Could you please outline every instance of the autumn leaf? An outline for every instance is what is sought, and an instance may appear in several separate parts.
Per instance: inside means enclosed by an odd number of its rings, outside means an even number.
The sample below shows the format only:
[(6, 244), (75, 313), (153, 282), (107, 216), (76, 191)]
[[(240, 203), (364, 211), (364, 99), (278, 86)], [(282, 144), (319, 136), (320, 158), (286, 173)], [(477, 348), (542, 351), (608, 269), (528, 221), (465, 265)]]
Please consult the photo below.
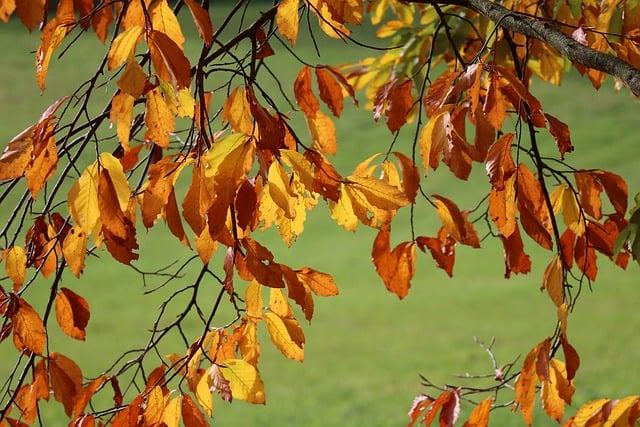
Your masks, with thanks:
[(280, 32), (285, 38), (289, 40), (291, 44), (295, 44), (298, 33), (298, 24), (299, 20), (298, 13), (299, 0), (284, 0), (278, 4), (276, 16), (276, 24)]
[(113, 41), (109, 50), (107, 62), (108, 68), (109, 70), (113, 70), (126, 62), (131, 55), (133, 55), (135, 47), (144, 29), (140, 26), (132, 26), (118, 35)]
[(36, 354), (42, 354), (44, 350), (46, 339), (46, 331), (41, 318), (31, 305), (23, 299), (19, 297), (17, 311), (12, 315), (13, 329), (13, 338), (16, 348), (20, 351), (26, 349)]
[(465, 423), (463, 427), (485, 427), (489, 425), (490, 410), (491, 410), (493, 402), (493, 398), (487, 398), (482, 401), (476, 406), (474, 408), (469, 416), (469, 419)]
[(85, 341), (86, 329), (90, 316), (90, 311), (89, 306), (85, 299), (75, 293), (67, 288), (63, 287), (57, 295), (55, 301), (55, 310), (58, 323), (65, 334), (75, 339)]
[(264, 385), (256, 368), (252, 365), (241, 359), (226, 359), (221, 366), (221, 370), (224, 377), (229, 383), (234, 398), (256, 404), (265, 404)]
[(315, 70), (316, 76), (320, 97), (330, 109), (334, 116), (338, 117), (342, 114), (344, 98), (342, 91), (342, 88), (332, 73), (328, 69), (321, 67), (317, 67)]
[(205, 9), (201, 6), (194, 0), (184, 0), (190, 11), (194, 21), (199, 34), (203, 41), (209, 46), (213, 41), (213, 31), (211, 21), (208, 10)]
[(167, 36), (181, 48), (182, 48), (185, 41), (185, 38), (183, 34), (177, 18), (166, 0), (161, 0), (154, 2), (150, 9), (151, 23), (154, 30), (161, 32)]
[(410, 287), (410, 282), (415, 272), (415, 252), (416, 244), (412, 242), (405, 242), (398, 244), (391, 252), (390, 245), (390, 228), (383, 228), (378, 233), (374, 242), (372, 252), (373, 263), (378, 273), (388, 290), (396, 295), (401, 299), (407, 295)]
[(15, 289), (19, 289), (25, 280), (27, 256), (25, 250), (19, 246), (14, 246), (4, 252), (5, 266), (6, 274), (13, 283)]
[(175, 128), (175, 119), (159, 89), (157, 88), (148, 92), (146, 99), (147, 99), (145, 114), (145, 123), (148, 129), (145, 135), (145, 139), (151, 141), (161, 147), (166, 149), (169, 145), (169, 137)]
[(545, 289), (556, 306), (561, 306), (564, 301), (564, 276), (562, 264), (559, 256), (555, 256), (545, 269), (543, 280), (543, 289)]
[(81, 369), (73, 360), (59, 353), (52, 353), (49, 357), (49, 371), (51, 383), (55, 399), (59, 402), (63, 404), (65, 412), (69, 417), (71, 415), (78, 395), (82, 389), (82, 382), (83, 378)]
[[(298, 74), (294, 83), (294, 94), (298, 105), (305, 115), (310, 118), (314, 118), (319, 109), (319, 103), (312, 91), (312, 80), (310, 67), (304, 66)], [(279, 8), (283, 6), (285, 2), (279, 4)], [(289, 3), (298, 2), (294, 0)]]

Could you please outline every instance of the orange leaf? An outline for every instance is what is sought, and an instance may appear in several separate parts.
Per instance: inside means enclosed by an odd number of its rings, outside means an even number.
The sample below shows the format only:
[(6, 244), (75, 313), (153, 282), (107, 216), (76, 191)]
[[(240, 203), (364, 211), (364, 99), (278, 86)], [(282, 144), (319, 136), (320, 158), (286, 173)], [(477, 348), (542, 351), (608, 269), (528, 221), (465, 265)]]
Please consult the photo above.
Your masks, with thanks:
[(12, 318), (13, 326), (13, 337), (16, 348), (21, 351), (27, 349), (36, 354), (43, 354), (46, 338), (46, 332), (42, 321), (36, 310), (23, 299), (19, 297), (17, 310)]
[(486, 398), (475, 407), (469, 416), (469, 419), (465, 423), (463, 427), (484, 427), (488, 426), (490, 412), (493, 402), (493, 398)]
[(344, 99), (341, 86), (337, 81), (331, 72), (323, 67), (317, 67), (315, 70), (320, 97), (327, 105), (335, 117), (340, 117), (343, 109), (343, 101)]
[(319, 109), (319, 103), (312, 91), (312, 81), (310, 68), (308, 66), (304, 66), (298, 74), (294, 84), (294, 92), (297, 103), (306, 116), (310, 118), (314, 118)]
[(339, 291), (331, 275), (314, 270), (306, 267), (296, 271), (296, 274), (299, 280), (311, 290), (315, 294), (319, 296), (333, 296), (338, 295)]
[(79, 225), (71, 228), (64, 239), (62, 249), (64, 258), (71, 271), (76, 277), (80, 277), (83, 271), (84, 267), (86, 252), (87, 236)]
[(63, 287), (56, 297), (55, 304), (56, 318), (63, 332), (69, 336), (78, 340), (85, 340), (86, 333), (86, 329), (90, 316), (90, 309), (88, 304), (85, 299), (68, 289)]
[(402, 187), (410, 203), (415, 203), (415, 199), (417, 194), (420, 180), (420, 176), (417, 168), (414, 162), (410, 158), (399, 152), (394, 152), (394, 154), (399, 160), (402, 166)]
[(557, 254), (548, 265), (545, 270), (543, 278), (543, 288), (546, 289), (551, 299), (557, 307), (561, 306), (564, 300), (564, 277), (562, 263), (559, 256)]
[(405, 124), (414, 104), (414, 101), (412, 95), (412, 80), (407, 80), (391, 89), (387, 98), (387, 108), (385, 113), (387, 119), (386, 124), (390, 131), (394, 133), (400, 129)]
[(415, 250), (416, 244), (412, 242), (404, 242), (397, 245), (392, 252), (390, 249), (390, 227), (385, 227), (379, 231), (374, 242), (372, 252), (373, 263), (378, 273), (388, 290), (396, 295), (401, 299), (407, 295), (410, 287), (410, 282), (415, 272)]

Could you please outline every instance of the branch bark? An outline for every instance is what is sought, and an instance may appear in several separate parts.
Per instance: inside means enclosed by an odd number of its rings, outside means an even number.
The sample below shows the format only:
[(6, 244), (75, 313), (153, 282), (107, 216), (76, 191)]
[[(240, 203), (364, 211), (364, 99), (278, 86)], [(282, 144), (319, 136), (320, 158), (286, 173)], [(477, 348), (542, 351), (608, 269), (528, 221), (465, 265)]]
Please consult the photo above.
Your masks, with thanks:
[(452, 0), (448, 1), (418, 0), (408, 0), (409, 2), (426, 4), (443, 3), (457, 5), (471, 9), (499, 24), (502, 28), (534, 38), (544, 42), (575, 63), (604, 72), (619, 79), (627, 85), (636, 96), (640, 96), (640, 70), (619, 58), (613, 55), (595, 50), (576, 41), (559, 30), (552, 22), (512, 11), (490, 0)]

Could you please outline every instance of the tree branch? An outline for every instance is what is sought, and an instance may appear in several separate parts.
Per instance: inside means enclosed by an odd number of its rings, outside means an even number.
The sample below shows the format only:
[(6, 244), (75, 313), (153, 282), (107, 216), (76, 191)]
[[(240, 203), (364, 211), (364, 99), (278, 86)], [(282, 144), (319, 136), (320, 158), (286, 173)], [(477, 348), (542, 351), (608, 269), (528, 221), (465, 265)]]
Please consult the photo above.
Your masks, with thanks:
[(490, 19), (505, 29), (513, 31), (545, 42), (573, 62), (589, 68), (595, 69), (616, 77), (626, 84), (636, 96), (640, 96), (640, 70), (619, 58), (613, 55), (595, 50), (576, 41), (562, 32), (551, 22), (531, 16), (512, 11), (490, 0), (450, 0), (446, 1), (420, 0), (408, 0), (409, 2), (426, 4), (443, 3), (457, 5), (471, 9)]

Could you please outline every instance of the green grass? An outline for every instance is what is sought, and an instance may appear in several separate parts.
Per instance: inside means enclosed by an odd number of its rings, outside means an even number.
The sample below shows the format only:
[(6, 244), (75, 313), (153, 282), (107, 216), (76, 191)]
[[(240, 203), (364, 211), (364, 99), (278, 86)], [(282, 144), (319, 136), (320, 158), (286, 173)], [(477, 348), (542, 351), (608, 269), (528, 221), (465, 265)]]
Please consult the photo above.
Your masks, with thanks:
[[(288, 250), (273, 232), (256, 237), (274, 250), (277, 260), (294, 267), (307, 265), (333, 274), (341, 290), (338, 298), (316, 299), (316, 313), (311, 325), (304, 325), (307, 342), (303, 365), (285, 359), (262, 334), (261, 373), (267, 388), (266, 407), (216, 401), (215, 418), (218, 425), (320, 426), (402, 426), (413, 397), (425, 390), (419, 385), (418, 372), (438, 383), (455, 383), (454, 373), (486, 373), (491, 369), (487, 355), (473, 343), (473, 337), (497, 339), (496, 355), (502, 364), (527, 351), (553, 329), (556, 313), (547, 296), (539, 292), (542, 271), (549, 257), (528, 241), (534, 265), (531, 275), (504, 280), (502, 250), (496, 241), (488, 241), (481, 250), (458, 249), (454, 279), (448, 279), (429, 257), (419, 253), (418, 270), (409, 296), (403, 302), (387, 292), (375, 273), (369, 257), (374, 232), (363, 228), (356, 234), (347, 233), (329, 219), (323, 203), (309, 217), (302, 237)], [(600, 396), (622, 396), (639, 392), (640, 366), (637, 362), (640, 294), (637, 288), (638, 267), (633, 263), (625, 273), (600, 258), (599, 277), (592, 292), (584, 292), (569, 325), (570, 338), (582, 357), (574, 406)], [(92, 315), (86, 343), (78, 343), (64, 336), (52, 325), (52, 351), (59, 351), (81, 362), (86, 377), (96, 376), (124, 350), (144, 345), (162, 295), (144, 296), (139, 276), (105, 256), (91, 259), (81, 280), (66, 276), (62, 284), (88, 298)], [(585, 79), (570, 75), (560, 88), (537, 83), (534, 89), (546, 110), (570, 124), (576, 152), (568, 157), (575, 167), (601, 167), (625, 176), (633, 193), (639, 190), (637, 159), (637, 104), (625, 93), (615, 93), (607, 87), (596, 93)], [(91, 37), (81, 41), (60, 61), (52, 61), (46, 92), (41, 97), (32, 76), (37, 35), (29, 35), (14, 22), (0, 28), (0, 50), (3, 54), (0, 78), (0, 141), (6, 141), (37, 119), (51, 101), (70, 92), (90, 74), (105, 48)], [(348, 105), (337, 124), (340, 146), (334, 162), (343, 174), (371, 153), (385, 151), (392, 138), (383, 124), (374, 125), (370, 113)], [(444, 166), (423, 181), (426, 191), (450, 197), (467, 209), (488, 186), (483, 170), (477, 163), (470, 183), (459, 183)], [(150, 270), (172, 261), (183, 250), (162, 224), (147, 232), (139, 231), (141, 246), (139, 268)], [(309, 62), (332, 63), (348, 61), (364, 55), (360, 49), (322, 38), (323, 58), (317, 59), (307, 38), (301, 40), (295, 50)], [(299, 66), (279, 44), (272, 45), (278, 54), (267, 62), (289, 87)], [(416, 210), (417, 233), (434, 235), (438, 222), (433, 210), (422, 206)], [(0, 378), (6, 377), (16, 354), (9, 339), (0, 345)], [(50, 291), (43, 280), (30, 289), (25, 297), (41, 309)], [(521, 416), (503, 410), (493, 414), (495, 425), (518, 425)], [(44, 406), (45, 425), (62, 425), (59, 410), (50, 404)], [(394, 224), (394, 239), (407, 238), (408, 216), (402, 213)], [(399, 148), (406, 150), (411, 140), (407, 130), (399, 139)], [(552, 140), (542, 137), (545, 151), (554, 151)], [(161, 350), (181, 351), (178, 340)], [(554, 425), (545, 418), (537, 416), (536, 425)], [(213, 282), (206, 292), (213, 297), (216, 286)], [(194, 337), (199, 331), (192, 322), (189, 331)], [(98, 98), (106, 100), (111, 88)]]

